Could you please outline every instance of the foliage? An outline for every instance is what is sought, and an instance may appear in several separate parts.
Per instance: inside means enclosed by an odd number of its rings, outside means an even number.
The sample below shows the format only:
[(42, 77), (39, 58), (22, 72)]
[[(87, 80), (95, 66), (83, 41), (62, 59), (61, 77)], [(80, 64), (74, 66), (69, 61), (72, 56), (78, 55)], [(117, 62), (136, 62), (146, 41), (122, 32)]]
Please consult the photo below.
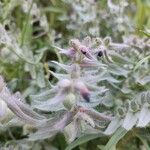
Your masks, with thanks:
[(149, 1), (136, 0), (135, 2), (130, 0), (126, 1), (112, 0), (103, 1), (85, 0), (53, 0), (49, 1), (29, 0), (1, 0), (0, 3), (0, 103), (0, 149), (22, 149), (45, 150), (49, 149), (56, 150), (69, 150), (74, 149), (78, 150), (93, 149), (113, 150), (117, 149), (121, 150), (126, 149), (136, 150), (137, 149), (150, 149), (149, 133), (150, 113), (150, 43), (149, 35), (150, 33)]

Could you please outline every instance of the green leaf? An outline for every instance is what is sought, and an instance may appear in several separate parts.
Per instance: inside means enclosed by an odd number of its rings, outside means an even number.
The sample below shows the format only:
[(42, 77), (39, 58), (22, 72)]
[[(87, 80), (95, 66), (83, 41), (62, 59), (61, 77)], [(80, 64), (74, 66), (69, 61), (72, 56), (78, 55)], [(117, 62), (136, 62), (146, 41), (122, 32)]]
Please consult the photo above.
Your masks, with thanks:
[(146, 150), (150, 150), (150, 148), (147, 141), (146, 142), (146, 138), (145, 140), (142, 136), (138, 135), (136, 136), (140, 139), (144, 146)]
[(150, 55), (147, 56), (139, 61), (135, 67), (134, 66), (134, 71), (140, 67), (143, 63), (149, 59), (150, 59)]
[(150, 37), (150, 33), (143, 30), (138, 30), (148, 37)]
[(111, 150), (111, 148), (115, 146), (119, 141), (119, 140), (123, 138), (123, 137), (127, 132), (128, 131), (121, 127), (119, 128), (118, 128), (116, 132), (114, 134), (110, 139), (106, 145), (103, 149), (104, 150)]
[(65, 150), (71, 150), (76, 147), (91, 140), (104, 136), (104, 135), (100, 133), (98, 134), (94, 134), (84, 135), (76, 140), (70, 144), (69, 145)]

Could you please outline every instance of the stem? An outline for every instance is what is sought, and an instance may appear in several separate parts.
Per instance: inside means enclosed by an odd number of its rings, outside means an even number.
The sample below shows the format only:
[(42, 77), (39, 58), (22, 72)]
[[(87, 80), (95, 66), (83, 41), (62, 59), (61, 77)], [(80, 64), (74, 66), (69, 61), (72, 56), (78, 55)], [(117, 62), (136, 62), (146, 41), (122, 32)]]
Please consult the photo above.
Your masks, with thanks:
[(25, 37), (25, 36), (29, 22), (31, 9), (32, 9), (33, 3), (34, 0), (32, 0), (32, 2), (27, 15), (26, 17), (26, 21), (23, 28), (21, 42), (21, 46), (23, 46), (24, 45)]

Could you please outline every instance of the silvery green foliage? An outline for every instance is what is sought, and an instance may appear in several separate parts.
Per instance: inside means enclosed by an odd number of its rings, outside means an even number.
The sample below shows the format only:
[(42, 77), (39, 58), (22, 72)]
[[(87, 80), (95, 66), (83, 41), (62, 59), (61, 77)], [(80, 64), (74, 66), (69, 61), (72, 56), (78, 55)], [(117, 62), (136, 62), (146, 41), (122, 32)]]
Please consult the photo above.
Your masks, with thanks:
[[(22, 69), (24, 70), (30, 74), (32, 79), (33, 79), (35, 85), (41, 88), (45, 87), (46, 85), (44, 77), (44, 71), (43, 64), (40, 62), (44, 54), (44, 53), (47, 49), (47, 47), (36, 49), (36, 53), (33, 52), (33, 49), (31, 45), (32, 40), (39, 38), (45, 35), (49, 30), (46, 16), (45, 16), (37, 6), (37, 4), (31, 1), (25, 1), (20, 0), (18, 1), (14, 0), (9, 3), (6, 2), (2, 2), (2, 8), (5, 13), (5, 14), (1, 16), (4, 17), (0, 24), (0, 43), (1, 49), (0, 53), (2, 62), (0, 63), (8, 63), (17, 64), (21, 62), (19, 61), (23, 61), (24, 68)], [(16, 7), (20, 7), (22, 12), (28, 16), (24, 19), (27, 21), (23, 24), (22, 30), (20, 30), (11, 13), (13, 12)], [(37, 23), (38, 24), (39, 22), (39, 26), (34, 29), (34, 31), (32, 31), (33, 26)], [(32, 32), (38, 32), (39, 33), (32, 37)], [(3, 68), (2, 69), (1, 68), (2, 72)]]
[[(120, 1), (110, 0), (105, 1), (85, 0), (74, 0), (73, 4), (72, 1), (68, 0), (64, 0), (65, 3), (69, 5), (71, 13), (69, 13), (69, 16), (65, 14), (64, 14), (58, 18), (63, 21), (68, 21), (67, 28), (68, 30), (75, 31), (75, 33), (74, 34), (78, 36), (79, 33), (85, 36), (86, 35), (99, 36), (103, 36), (107, 35), (106, 31), (110, 32), (108, 34), (118, 39), (118, 37), (122, 38), (121, 35), (128, 32), (133, 32), (134, 28), (133, 29), (134, 24), (133, 20), (128, 16), (126, 12), (127, 12), (132, 15), (132, 13), (135, 13), (135, 5), (127, 0)], [(103, 32), (104, 28), (106, 30), (104, 34)]]
[[(42, 139), (52, 138), (59, 133), (63, 133), (68, 143), (79, 141), (85, 137), (85, 142), (101, 135), (105, 136), (114, 134), (112, 137), (117, 143), (127, 131), (137, 129), (149, 127), (150, 117), (149, 103), (150, 91), (150, 66), (149, 58), (150, 39), (127, 34), (122, 37), (121, 34), (133, 31), (132, 27), (133, 23), (130, 15), (126, 16), (126, 11), (131, 8), (131, 13), (135, 13), (135, 5), (126, 1), (119, 1), (119, 3), (109, 0), (104, 4), (99, 1), (90, 0), (84, 1), (76, 0), (73, 2), (66, 1), (62, 2), (67, 5), (67, 9), (61, 10), (56, 7), (61, 7), (53, 1), (54, 5), (49, 9), (39, 1), (11, 0), (10, 2), (6, 1), (0, 1), (0, 17), (1, 21), (0, 26), (0, 72), (5, 75), (5, 69), (9, 67), (13, 64), (14, 66), (13, 70), (17, 70), (23, 76), (10, 76), (8, 80), (14, 78), (22, 78), (27, 85), (25, 86), (26, 90), (20, 86), (23, 97), (18, 93), (13, 94), (10, 89), (14, 90), (12, 84), (15, 79), (9, 82), (7, 87), (1, 76), (0, 79), (0, 130), (7, 129), (13, 126), (19, 126), (23, 127), (23, 135), (29, 135), (28, 139), (17, 141), (12, 138), (14, 142), (13, 149), (56, 149)], [(88, 34), (95, 36), (99, 36), (112, 35), (112, 40), (110, 37), (102, 38), (93, 38), (87, 37), (83, 40), (75, 39), (70, 40), (69, 44), (69, 48), (61, 48), (52, 44), (54, 40), (58, 41), (58, 45), (68, 40), (65, 38), (59, 39), (68, 32), (67, 37), (71, 36), (70, 32), (73, 31), (72, 35), (79, 37), (81, 31), (83, 35)], [(48, 63), (50, 67), (54, 66), (57, 71), (48, 70), (48, 66), (43, 63), (50, 60), (44, 59), (49, 53), (44, 55), (47, 50), (47, 45), (50, 49), (54, 49), (61, 61), (52, 61)], [(13, 17), (15, 8), (17, 13), (25, 15), (25, 19), (21, 19), (22, 26), (19, 25), (20, 19)], [(25, 103), (23, 96), (26, 97), (30, 94), (31, 106)], [(70, 58), (67, 62), (63, 63), (60, 56)], [(51, 75), (56, 83), (52, 81), (48, 82), (49, 75)], [(120, 136), (117, 141), (114, 137), (116, 133)], [(36, 109), (44, 115), (39, 115), (36, 111)], [(63, 24), (66, 20), (70, 21), (66, 25)], [(35, 32), (38, 31), (38, 35), (31, 35)], [(44, 66), (46, 66), (46, 76), (44, 72)], [(16, 64), (20, 64), (21, 72), (19, 68)], [(119, 44), (113, 41), (121, 41)], [(41, 142), (33, 142), (38, 139)], [(57, 16), (61, 11), (62, 15)], [(6, 68), (4, 63), (8, 63)], [(59, 19), (60, 26), (57, 24)], [(34, 47), (35, 42), (38, 46)], [(40, 45), (40, 49), (36, 48)], [(12, 73), (9, 70), (8, 74)], [(33, 134), (33, 129), (36, 130)], [(46, 37), (45, 41), (42, 40)], [(119, 130), (124, 128), (125, 130)]]
[[(31, 98), (33, 107), (44, 112), (53, 112), (57, 113), (64, 112), (64, 115), (58, 119), (55, 118), (51, 120), (53, 124), (48, 124), (40, 127), (36, 133), (30, 136), (31, 141), (43, 138), (47, 138), (55, 135), (59, 132), (63, 132), (65, 135), (68, 142), (72, 142), (76, 137), (80, 137), (83, 133), (85, 134), (102, 132), (106, 135), (111, 135), (120, 127), (122, 127), (128, 131), (135, 127), (146, 127), (150, 121), (149, 119), (149, 99), (150, 95), (149, 86), (150, 81), (148, 76), (149, 70), (149, 59), (144, 60), (142, 64), (139, 65), (140, 59), (149, 56), (149, 39), (140, 39), (137, 37), (129, 42), (125, 36), (124, 43), (114, 43), (109, 36), (103, 39), (87, 37), (81, 41), (77, 39), (70, 40), (70, 47), (67, 49), (63, 49), (56, 46), (54, 47), (59, 50), (60, 54), (65, 55), (70, 58), (68, 62), (64, 64), (54, 61), (51, 62), (62, 69), (58, 72), (49, 71), (58, 81), (55, 85), (51, 85), (51, 89), (45, 91), (37, 95), (32, 95)], [(142, 52), (133, 44), (135, 39), (140, 40), (143, 45)], [(100, 110), (99, 106), (104, 106), (103, 110)], [(114, 110), (109, 111), (110, 108), (114, 108)], [(138, 85), (140, 89), (137, 88)]]
[[(23, 60), (25, 63), (24, 62), (24, 67), (25, 71), (30, 73), (32, 78), (35, 80), (36, 80), (38, 86), (43, 87), (45, 86), (45, 82), (44, 79), (38, 79), (43, 76), (44, 76), (43, 67), (43, 66), (40, 62), (40, 60), (42, 57), (45, 49), (40, 53), (36, 55), (33, 56), (32, 51), (28, 50), (28, 47), (23, 47), (19, 46), (18, 41), (17, 41), (19, 37), (16, 38), (14, 37), (12, 32), (7, 32), (2, 24), (0, 24), (0, 45), (2, 46), (1, 55), (2, 59), (4, 59), (4, 58), (10, 62), (14, 63), (19, 61), (19, 58)], [(37, 71), (39, 69), (42, 71)]]

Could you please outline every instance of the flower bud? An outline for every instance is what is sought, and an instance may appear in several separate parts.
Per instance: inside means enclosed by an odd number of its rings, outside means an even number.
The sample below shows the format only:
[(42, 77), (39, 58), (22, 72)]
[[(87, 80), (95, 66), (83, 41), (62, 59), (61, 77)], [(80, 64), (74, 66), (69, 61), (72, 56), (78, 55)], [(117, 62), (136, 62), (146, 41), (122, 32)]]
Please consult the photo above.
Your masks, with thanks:
[(74, 94), (73, 93), (69, 93), (65, 98), (65, 100), (63, 102), (64, 107), (69, 110), (76, 104), (76, 98)]
[(95, 41), (97, 45), (101, 45), (102, 43), (102, 42), (101, 38), (97, 38), (99, 37), (95, 38)]
[(64, 79), (62, 80), (58, 83), (58, 86), (61, 88), (67, 88), (71, 86), (71, 81), (68, 79)]
[(76, 83), (75, 82), (75, 87), (78, 91), (79, 90), (80, 93), (83, 98), (88, 102), (90, 102), (90, 92), (83, 82), (79, 81)]
[(106, 37), (104, 40), (104, 42), (105, 46), (109, 46), (110, 42), (111, 42), (111, 38), (110, 37)]
[(69, 44), (76, 50), (79, 50), (81, 44), (79, 40), (77, 39), (74, 39), (70, 40)]
[(98, 57), (102, 57), (103, 55), (103, 51), (100, 50), (97, 54)]

